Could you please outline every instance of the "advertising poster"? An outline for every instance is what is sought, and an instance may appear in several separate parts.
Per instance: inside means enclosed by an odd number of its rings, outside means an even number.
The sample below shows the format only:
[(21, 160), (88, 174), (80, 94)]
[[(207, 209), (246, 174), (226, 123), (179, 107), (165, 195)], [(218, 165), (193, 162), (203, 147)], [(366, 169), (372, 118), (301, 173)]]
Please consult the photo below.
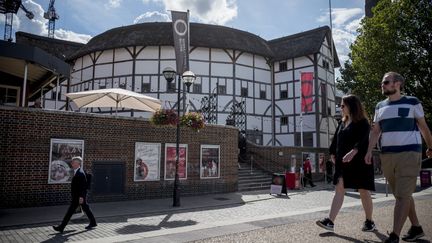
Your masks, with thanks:
[[(48, 179), (48, 184), (52, 184), (71, 183), (73, 175), (73, 170), (71, 164), (71, 160), (73, 157), (80, 156), (83, 158), (84, 154), (84, 140), (62, 139), (51, 139), (50, 148), (49, 174)], [(80, 166), (83, 168), (83, 165)]]
[(220, 146), (218, 145), (201, 145), (201, 149), (200, 170), (200, 178), (202, 179), (215, 178), (219, 178), (220, 176)]
[(161, 143), (154, 143), (136, 142), (135, 145), (134, 181), (156, 181), (160, 180), (160, 167)]
[(315, 153), (311, 152), (306, 152), (302, 153), (303, 160), (302, 160), (304, 164), (304, 162), (309, 156), (311, 165), (312, 169), (311, 172), (314, 173), (316, 172), (317, 165), (317, 161), (316, 158)]
[[(166, 144), (165, 147), (165, 174), (164, 176), (165, 180), (174, 180), (175, 178), (175, 174), (176, 152), (176, 144)], [(179, 162), (178, 169), (179, 179), (186, 179), (187, 177), (187, 144), (180, 144), (179, 147)]]

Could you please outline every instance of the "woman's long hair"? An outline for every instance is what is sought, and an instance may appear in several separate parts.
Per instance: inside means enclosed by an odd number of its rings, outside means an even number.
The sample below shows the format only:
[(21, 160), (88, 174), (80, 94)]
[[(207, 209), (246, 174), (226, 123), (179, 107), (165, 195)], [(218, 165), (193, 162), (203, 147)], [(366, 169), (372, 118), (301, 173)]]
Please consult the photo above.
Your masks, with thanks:
[[(357, 96), (353, 95), (348, 95), (343, 97), (342, 96), (342, 101), (345, 106), (349, 109), (350, 116), (353, 123), (360, 121), (367, 118), (365, 110), (360, 100)], [(345, 114), (343, 118), (342, 116), (342, 121), (344, 121), (345, 122), (348, 118), (347, 114), (346, 116)]]

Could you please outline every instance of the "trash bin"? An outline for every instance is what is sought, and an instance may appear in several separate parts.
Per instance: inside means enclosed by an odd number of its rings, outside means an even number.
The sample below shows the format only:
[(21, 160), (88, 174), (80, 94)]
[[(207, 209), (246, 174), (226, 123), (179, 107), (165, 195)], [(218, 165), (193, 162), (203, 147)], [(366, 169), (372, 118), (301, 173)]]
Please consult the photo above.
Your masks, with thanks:
[(272, 177), (272, 181), (270, 190), (270, 194), (287, 194), (287, 191), (285, 178), (285, 174), (281, 173), (273, 173)]
[(300, 174), (298, 171), (297, 173), (293, 172), (287, 172), (286, 175), (286, 185), (287, 189), (300, 189)]
[(422, 169), (420, 172), (420, 186), (423, 188), (430, 187), (431, 185), (431, 169)]

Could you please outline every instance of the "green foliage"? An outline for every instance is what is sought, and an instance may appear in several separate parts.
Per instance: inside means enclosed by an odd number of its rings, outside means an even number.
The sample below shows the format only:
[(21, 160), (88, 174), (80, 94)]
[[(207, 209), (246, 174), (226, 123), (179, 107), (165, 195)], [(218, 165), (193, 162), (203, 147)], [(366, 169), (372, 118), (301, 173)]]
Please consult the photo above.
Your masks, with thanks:
[(422, 102), (428, 123), (432, 123), (432, 100), (429, 96), (432, 92), (432, 4), (430, 0), (400, 0), (396, 1), (386, 0), (381, 0), (373, 10), (374, 16), (370, 18), (364, 18), (358, 31), (359, 35), (351, 47), (350, 60), (346, 62), (341, 70), (341, 77), (338, 81), (337, 87), (343, 91), (358, 95), (363, 100), (370, 118), (374, 113), (374, 108), (377, 102), (385, 98), (381, 93), (380, 84), (383, 74), (389, 71), (394, 71), (402, 74), (406, 78), (405, 89), (405, 94), (418, 97)]
[(151, 118), (150, 121), (153, 125), (160, 126), (164, 126), (168, 125), (172, 126), (176, 126), (177, 122), (178, 122), (178, 118), (177, 114), (174, 110), (160, 109), (155, 112)]

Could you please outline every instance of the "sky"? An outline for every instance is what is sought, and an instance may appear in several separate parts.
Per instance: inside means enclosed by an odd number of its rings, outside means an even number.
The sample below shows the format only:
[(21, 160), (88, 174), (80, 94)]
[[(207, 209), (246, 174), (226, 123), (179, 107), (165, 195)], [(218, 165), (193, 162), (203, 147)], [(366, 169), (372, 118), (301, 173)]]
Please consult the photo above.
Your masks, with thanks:
[[(56, 12), (60, 17), (56, 22), (55, 38), (84, 43), (90, 39), (112, 28), (146, 22), (163, 22), (170, 21), (170, 10), (185, 11), (189, 8), (192, 22), (221, 25), (249, 32), (269, 40), (294, 34), (330, 24), (328, 0), (56, 0), (55, 5)], [(355, 39), (360, 22), (364, 15), (364, 0), (331, 0), (333, 29), (333, 36), (338, 55), (342, 63), (348, 60), (349, 46)], [(26, 17), (24, 12), (19, 10), (13, 21), (13, 31), (20, 31), (47, 36), (48, 20), (44, 19), (43, 14), (48, 8), (49, 0), (22, 0), (23, 5), (34, 13), (35, 17), (31, 21)], [(5, 15), (0, 15), (0, 38), (4, 36)]]

